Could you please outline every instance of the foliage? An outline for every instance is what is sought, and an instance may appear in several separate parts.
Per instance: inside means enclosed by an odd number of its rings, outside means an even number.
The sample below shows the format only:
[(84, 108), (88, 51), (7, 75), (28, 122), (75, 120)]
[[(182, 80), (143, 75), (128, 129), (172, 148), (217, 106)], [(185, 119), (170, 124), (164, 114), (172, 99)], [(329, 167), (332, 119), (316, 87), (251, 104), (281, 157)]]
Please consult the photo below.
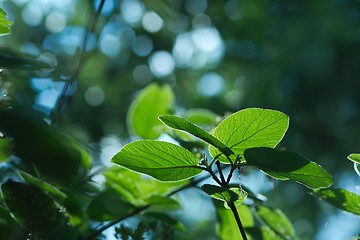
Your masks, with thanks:
[[(18, 87), (12, 98), (0, 98), (0, 160), (1, 166), (0, 239), (89, 239), (106, 238), (102, 232), (114, 226), (114, 236), (119, 239), (180, 239), (191, 236), (189, 231), (199, 226), (187, 225), (185, 219), (177, 214), (182, 208), (181, 193), (190, 188), (209, 195), (216, 213), (216, 223), (210, 225), (204, 230), (215, 229), (219, 239), (300, 239), (287, 216), (289, 209), (278, 209), (274, 198), (266, 198), (247, 186), (243, 180), (251, 172), (263, 172), (272, 180), (290, 180), (305, 186), (312, 195), (342, 210), (359, 215), (359, 195), (340, 188), (329, 188), (334, 178), (318, 164), (322, 160), (313, 162), (292, 151), (285, 150), (283, 146), (294, 145), (287, 142), (281, 143), (289, 126), (289, 116), (281, 111), (289, 113), (297, 128), (305, 129), (309, 121), (301, 122), (307, 118), (296, 111), (282, 111), (244, 106), (260, 105), (273, 108), (285, 109), (276, 104), (287, 98), (267, 84), (251, 90), (247, 78), (255, 79), (267, 79), (270, 83), (286, 74), (277, 66), (272, 66), (266, 59), (288, 54), (286, 48), (274, 50), (267, 45), (257, 49), (257, 60), (251, 63), (251, 48), (253, 41), (233, 42), (231, 33), (226, 42), (228, 54), (222, 62), (207, 62), (201, 71), (220, 71), (226, 78), (225, 87), (230, 94), (223, 100), (212, 94), (210, 84), (201, 98), (194, 93), (198, 88), (189, 79), (200, 78), (200, 71), (192, 60), (177, 68), (176, 75), (160, 76), (152, 82), (146, 80), (146, 67), (132, 73), (140, 75), (145, 78), (135, 84), (128, 81), (121, 81), (121, 89), (115, 82), (114, 69), (123, 71), (122, 80), (131, 76), (125, 70), (134, 62), (138, 65), (142, 60), (129, 58), (125, 49), (122, 53), (129, 65), (113, 56), (111, 61), (95, 51), (95, 57), (84, 59), (86, 48), (86, 33), (83, 44), (78, 50), (78, 65), (74, 64), (74, 58), (58, 51), (59, 66), (50, 60), (37, 59), (5, 49), (0, 52), (0, 64), (6, 71), (0, 80), (1, 94), (9, 95), (7, 77)], [(26, 93), (22, 77), (36, 75), (35, 81), (46, 81), (47, 77), (62, 79), (67, 70), (64, 66), (68, 63), (76, 68), (71, 77), (67, 77), (54, 107), (42, 108), (28, 100), (36, 96), (17, 97)], [(225, 11), (230, 18), (236, 18), (235, 5), (245, 9), (242, 18), (248, 23), (255, 23), (254, 19), (266, 16), (264, 7), (270, 3), (259, 4), (255, 1), (228, 1), (225, 5)], [(92, 84), (107, 85), (109, 93), (105, 99), (107, 108), (91, 100), (102, 99), (99, 88), (87, 89), (88, 102), (96, 113), (89, 116), (76, 95), (72, 98), (76, 90), (77, 77), (79, 77), (79, 94)], [(116, 148), (117, 153), (106, 158), (104, 163), (99, 161), (99, 155), (109, 150), (99, 144), (86, 144), (109, 132), (114, 132), (122, 137)], [(155, 4), (145, 0), (141, 5), (157, 12), (171, 24), (171, 16), (180, 17), (181, 6), (171, 8), (165, 0)], [(113, 22), (113, 17), (100, 16), (103, 0), (86, 29), (98, 35), (95, 25), (96, 20)], [(6, 20), (6, 13), (0, 10), (0, 34), (9, 33), (10, 21)], [(194, 32), (207, 22), (205, 14), (193, 19)], [(304, 60), (302, 64), (307, 66), (306, 74), (317, 79), (319, 72)], [(352, 161), (359, 176), (359, 154), (350, 154), (348, 158)], [(80, 130), (71, 124), (71, 115), (78, 116), (83, 122)], [(172, 38), (171, 34), (155, 33), (151, 36), (165, 42)], [(284, 69), (297, 64), (284, 58), (276, 62)], [(230, 61), (238, 51), (246, 68)], [(210, 24), (221, 26), (221, 14), (212, 14), (218, 18), (211, 18)], [(209, 2), (209, 14), (219, 8), (219, 4)], [(132, 31), (123, 31), (122, 37), (131, 39)], [(322, 59), (328, 51), (323, 49), (317, 56)], [(194, 58), (205, 59), (201, 53), (194, 53)], [(252, 64), (261, 65), (261, 71), (254, 70)], [(242, 95), (238, 89), (239, 85), (248, 91)], [(245, 28), (233, 21), (234, 29)], [(273, 37), (278, 30), (273, 29), (267, 33)], [(130, 44), (124, 44), (124, 49), (135, 45), (135, 40)], [(268, 95), (274, 102), (261, 101)], [(72, 103), (70, 110), (63, 112), (68, 103)], [(179, 92), (187, 93), (187, 97), (179, 98)], [(55, 85), (63, 81), (51, 80), (51, 84)], [(323, 126), (314, 126), (316, 130), (323, 131)], [(191, 12), (190, 3), (183, 7)], [(258, 40), (264, 38), (255, 34), (253, 38)], [(296, 20), (292, 19), (287, 23), (292, 26)], [(111, 162), (122, 167), (108, 165), (112, 156)], [(289, 38), (295, 33), (288, 29)], [(218, 114), (227, 110), (235, 113)], [(225, 37), (228, 28), (222, 30)], [(43, 41), (51, 42), (51, 36)], [(323, 144), (315, 136), (314, 141)], [(79, 76), (83, 63), (85, 68)], [(128, 132), (124, 131), (125, 120)], [(106, 38), (102, 34), (99, 42)], [(263, 28), (256, 23), (256, 29)], [(100, 75), (106, 71), (108, 76)], [(328, 91), (319, 91), (320, 95)], [(309, 148), (315, 144), (308, 143)]]

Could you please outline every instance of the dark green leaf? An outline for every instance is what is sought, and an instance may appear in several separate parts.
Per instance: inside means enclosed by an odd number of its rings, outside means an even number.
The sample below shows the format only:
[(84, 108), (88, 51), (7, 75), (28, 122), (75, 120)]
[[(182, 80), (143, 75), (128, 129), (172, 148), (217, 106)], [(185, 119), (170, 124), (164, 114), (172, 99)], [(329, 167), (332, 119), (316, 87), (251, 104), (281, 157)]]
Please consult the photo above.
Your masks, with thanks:
[(260, 206), (256, 211), (258, 215), (266, 224), (271, 229), (279, 236), (283, 239), (295, 239), (295, 233), (291, 223), (282, 211), (278, 209), (272, 209), (264, 206)]
[(228, 156), (233, 153), (226, 145), (212, 135), (207, 132), (201, 128), (195, 125), (188, 120), (178, 116), (164, 115), (165, 116), (160, 116), (159, 119), (167, 126), (177, 130), (182, 130), (187, 132), (199, 138), (212, 145), (218, 149), (223, 153)]
[(0, 138), (0, 163), (4, 161), (8, 158), (12, 151), (13, 147), (13, 143), (10, 139), (6, 138)]
[(350, 160), (356, 163), (359, 163), (360, 165), (360, 154), (356, 153), (353, 153), (349, 155), (348, 158)]
[(57, 204), (39, 188), (37, 187), (13, 181), (10, 179), (1, 186), (1, 187), (5, 202), (15, 220), (20, 224), (29, 230), (37, 232), (47, 232), (52, 231), (61, 225), (63, 221), (63, 217)]
[(238, 201), (238, 193), (237, 195), (234, 191), (218, 186), (209, 184), (205, 184), (201, 187), (203, 191), (212, 197), (219, 200), (226, 202), (235, 202), (237, 199)]
[(322, 167), (315, 163), (307, 160), (296, 153), (288, 151), (281, 151), (270, 148), (262, 147), (258, 148), (252, 148), (245, 150), (245, 156), (247, 163), (260, 169), (270, 176), (277, 179), (283, 180), (287, 180), (291, 179), (312, 189), (329, 187), (333, 183), (333, 179), (331, 175), (325, 171)]
[(173, 93), (171, 89), (168, 85), (160, 86), (156, 84), (151, 84), (142, 90), (135, 100), (131, 103), (127, 117), (127, 123), (132, 133), (137, 135), (143, 138), (150, 139), (154, 139), (160, 136), (160, 132), (156, 128), (162, 124), (158, 119), (158, 116), (171, 113), (174, 103), (174, 97)]
[(4, 10), (0, 8), (0, 35), (2, 35), (10, 33), (10, 27), (12, 23), (12, 22), (6, 19), (7, 15), (5, 11)]
[(142, 140), (128, 144), (122, 148), (120, 152), (113, 157), (111, 161), (134, 171), (147, 174), (161, 181), (179, 181), (193, 177), (202, 172), (198, 165), (198, 159), (189, 151), (181, 147), (171, 143), (153, 140)]
[[(224, 119), (215, 129), (213, 135), (227, 146), (237, 155), (243, 156), (245, 149), (255, 147), (275, 147), (280, 142), (288, 128), (289, 121), (289, 117), (285, 114), (278, 111), (258, 108), (249, 108), (237, 112)], [(210, 146), (209, 150), (212, 157), (217, 156), (220, 152), (212, 146)], [(227, 159), (223, 156), (218, 159), (225, 163), (229, 163)]]
[(134, 209), (133, 205), (125, 201), (116, 191), (112, 190), (107, 190), (94, 198), (88, 206), (87, 210), (89, 217), (95, 220), (100, 221), (108, 221), (112, 220), (117, 219), (130, 213)]
[(314, 191), (315, 196), (319, 197), (321, 200), (325, 201), (333, 206), (342, 210), (350, 212), (355, 214), (360, 215), (360, 196), (354, 193), (348, 191), (344, 189), (325, 189), (321, 190), (318, 190)]

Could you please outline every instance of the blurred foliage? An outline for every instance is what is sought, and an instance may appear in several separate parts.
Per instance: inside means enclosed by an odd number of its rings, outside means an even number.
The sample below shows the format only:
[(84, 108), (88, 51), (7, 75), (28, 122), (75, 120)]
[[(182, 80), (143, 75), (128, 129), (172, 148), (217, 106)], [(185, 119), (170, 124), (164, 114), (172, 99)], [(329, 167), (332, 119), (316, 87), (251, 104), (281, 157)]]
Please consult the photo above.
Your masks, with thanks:
[[(360, 2), (355, 0), (305, 1), (232, 0), (222, 1), (190, 0), (183, 1), (169, 0), (155, 1), (119, 0), (107, 0), (94, 31), (90, 34), (81, 73), (69, 90), (67, 102), (61, 109), (61, 117), (54, 128), (49, 128), (43, 120), (51, 121), (51, 114), (66, 82), (78, 67), (78, 52), (82, 36), (99, 1), (79, 0), (75, 1), (7, 0), (0, 3), (8, 15), (7, 19), (13, 22), (11, 33), (0, 37), (0, 109), (4, 110), (11, 106), (21, 106), (23, 110), (1, 111), (1, 130), (0, 153), (0, 181), (5, 182), (9, 177), (19, 180), (16, 172), (20, 169), (31, 175), (25, 180), (34, 184), (65, 206), (68, 222), (82, 233), (89, 233), (96, 225), (80, 221), (87, 218), (88, 211), (98, 211), (87, 207), (96, 195), (103, 204), (108, 194), (113, 194), (111, 186), (111, 174), (105, 175), (105, 187), (93, 182), (92, 177), (105, 166), (124, 143), (131, 141), (131, 131), (126, 124), (129, 107), (139, 90), (151, 83), (170, 84), (176, 96), (174, 112), (187, 114), (186, 109), (199, 108), (208, 109), (210, 122), (214, 122), (216, 114), (221, 116), (248, 107), (260, 107), (277, 109), (288, 114), (292, 123), (282, 145), (315, 160), (333, 174), (338, 187), (355, 191), (359, 181), (345, 157), (352, 152), (359, 152), (360, 112), (360, 84), (358, 70), (360, 50)], [(280, 182), (271, 193), (262, 192), (272, 199), (272, 207), (281, 207), (294, 224), (295, 230), (301, 239), (313, 239), (324, 227), (327, 216), (335, 213), (295, 186), (284, 187)], [(4, 209), (2, 198), (0, 204), (0, 239), (6, 239), (2, 234), (20, 239), (28, 233), (21, 229)], [(49, 181), (56, 186), (55, 192), (35, 183), (37, 181)], [(211, 232), (199, 222), (198, 239)], [(125, 195), (115, 189), (119, 198), (124, 200), (137, 194)], [(66, 225), (61, 231), (74, 237)], [(63, 200), (58, 199), (57, 190), (66, 195)], [(8, 151), (13, 148), (16, 153), (9, 156)], [(51, 176), (46, 176), (47, 169), (52, 169)], [(145, 24), (160, 22), (162, 26)], [(4, 128), (13, 130), (6, 135)], [(30, 108), (40, 112), (34, 115)], [(0, 13), (0, 26), (4, 18)], [(47, 162), (40, 159), (52, 159)]]

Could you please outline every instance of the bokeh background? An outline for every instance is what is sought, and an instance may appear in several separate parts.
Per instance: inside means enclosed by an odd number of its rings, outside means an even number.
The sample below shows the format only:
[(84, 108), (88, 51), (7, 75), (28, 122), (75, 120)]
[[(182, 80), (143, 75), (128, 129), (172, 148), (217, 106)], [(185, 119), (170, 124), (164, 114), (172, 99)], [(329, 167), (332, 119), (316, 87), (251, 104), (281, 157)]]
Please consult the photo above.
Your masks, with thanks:
[[(73, 94), (57, 125), (84, 144), (96, 149), (94, 156), (100, 164), (110, 165), (109, 160), (130, 138), (125, 124), (127, 110), (137, 91), (154, 82), (170, 84), (176, 95), (178, 112), (191, 108), (207, 108), (221, 116), (248, 107), (274, 108), (290, 115), (290, 128), (280, 146), (300, 153), (307, 158), (320, 164), (335, 177), (335, 186), (359, 193), (359, 179), (346, 157), (353, 152), (360, 152), (360, 2), (355, 0), (302, 1), (266, 0), (227, 0), (221, 1), (199, 0), (164, 0), (160, 1), (144, 0), (106, 0), (105, 5), (94, 31), (90, 33), (83, 68), (73, 88)], [(12, 100), (36, 109), (49, 116), (67, 80), (78, 66), (76, 54), (91, 15), (99, 4), (100, 0), (2, 0), (0, 6), (5, 9), (13, 23), (11, 34), (0, 38), (2, 52), (9, 49), (36, 59), (44, 59), (55, 67), (52, 71), (36, 71), (20, 68), (3, 73), (0, 83), (1, 101)], [(303, 187), (290, 183), (270, 183), (262, 174), (252, 173), (243, 180), (253, 189), (267, 196), (272, 206), (281, 208), (291, 220), (300, 239), (348, 239), (360, 232), (359, 218), (335, 209), (309, 195)], [(199, 218), (197, 214), (188, 214), (191, 223), (197, 222), (195, 232), (212, 234), (214, 213), (205, 196), (191, 192), (185, 192), (183, 198), (191, 196), (195, 207), (207, 206), (210, 211)], [(185, 210), (191, 207), (184, 204)]]

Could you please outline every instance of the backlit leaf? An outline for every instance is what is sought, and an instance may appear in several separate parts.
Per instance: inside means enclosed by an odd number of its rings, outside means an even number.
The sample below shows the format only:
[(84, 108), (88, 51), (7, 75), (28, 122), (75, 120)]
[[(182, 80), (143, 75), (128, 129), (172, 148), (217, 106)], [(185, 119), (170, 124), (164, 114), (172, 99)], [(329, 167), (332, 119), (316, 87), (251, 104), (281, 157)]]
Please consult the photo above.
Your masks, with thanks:
[(218, 186), (209, 184), (205, 184), (201, 187), (203, 191), (212, 197), (219, 200), (227, 202), (235, 202), (238, 198), (238, 193), (237, 195), (234, 191)]
[(329, 187), (333, 182), (332, 176), (328, 173), (322, 167), (315, 163), (307, 160), (296, 153), (288, 151), (281, 151), (270, 148), (261, 147), (259, 148), (252, 148), (245, 150), (245, 156), (247, 163), (260, 169), (270, 176), (277, 179), (284, 180), (293, 180), (308, 187), (313, 189)]
[(149, 175), (161, 181), (177, 181), (187, 179), (195, 176), (203, 170), (198, 165), (198, 159), (189, 151), (181, 147), (171, 143), (153, 140), (141, 140), (125, 145), (112, 159), (113, 162), (131, 170)]
[(177, 116), (168, 115), (164, 115), (159, 117), (160, 120), (167, 126), (177, 130), (182, 130), (187, 132), (199, 138), (212, 145), (218, 149), (223, 153), (228, 156), (233, 153), (226, 145), (209, 133), (201, 128), (195, 125), (188, 120), (184, 118)]
[(318, 190), (314, 191), (315, 196), (319, 197), (321, 200), (325, 201), (330, 204), (337, 208), (341, 209), (345, 211), (360, 215), (360, 196), (354, 193), (348, 191), (344, 189), (320, 189), (322, 190)]
[(167, 85), (160, 86), (156, 84), (151, 84), (144, 88), (132, 103), (129, 109), (127, 117), (127, 124), (130, 131), (134, 134), (147, 139), (154, 139), (160, 136), (160, 132), (155, 128), (162, 123), (158, 120), (158, 116), (171, 113), (174, 103), (174, 96), (171, 88)]
[(8, 158), (11, 153), (13, 149), (13, 143), (10, 139), (6, 138), (0, 138), (0, 163), (4, 161)]
[(353, 153), (349, 155), (348, 158), (350, 160), (356, 163), (359, 163), (360, 165), (360, 154), (356, 153)]
[[(225, 118), (215, 129), (213, 133), (214, 136), (228, 146), (237, 155), (243, 156), (245, 149), (255, 147), (275, 147), (280, 142), (288, 128), (289, 118), (286, 114), (278, 111), (258, 108), (249, 108), (237, 112)], [(216, 156), (221, 152), (215, 148), (210, 146), (209, 150), (212, 157)], [(226, 164), (230, 162), (223, 156), (218, 159)]]
[(12, 22), (6, 19), (7, 15), (5, 11), (4, 10), (0, 8), (0, 35), (2, 35), (10, 33), (10, 27), (12, 23)]

